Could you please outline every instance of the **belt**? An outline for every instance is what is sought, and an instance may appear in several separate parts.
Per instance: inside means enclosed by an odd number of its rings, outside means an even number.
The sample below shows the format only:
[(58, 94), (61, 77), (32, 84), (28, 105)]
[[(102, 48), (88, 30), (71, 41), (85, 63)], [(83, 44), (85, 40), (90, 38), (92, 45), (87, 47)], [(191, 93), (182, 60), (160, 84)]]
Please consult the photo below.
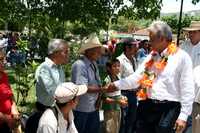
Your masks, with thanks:
[(162, 100), (151, 99), (147, 99), (147, 101), (149, 101), (153, 103), (158, 104), (166, 103), (171, 102), (167, 100), (163, 100), (161, 101)]

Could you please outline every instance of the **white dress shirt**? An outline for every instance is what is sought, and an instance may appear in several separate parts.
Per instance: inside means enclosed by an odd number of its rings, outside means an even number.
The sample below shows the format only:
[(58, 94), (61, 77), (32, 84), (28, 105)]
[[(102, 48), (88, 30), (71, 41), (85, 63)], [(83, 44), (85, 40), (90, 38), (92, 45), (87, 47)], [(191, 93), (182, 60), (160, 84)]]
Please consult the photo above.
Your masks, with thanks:
[[(192, 105), (194, 98), (194, 85), (193, 78), (192, 63), (191, 59), (187, 53), (180, 49), (173, 55), (168, 56), (168, 62), (165, 68), (162, 72), (158, 74), (156, 79), (154, 80), (152, 88), (148, 92), (150, 96), (149, 98), (159, 100), (165, 100), (181, 102), (181, 112), (179, 116), (179, 119), (183, 120), (187, 120), (188, 115), (190, 115), (192, 110)], [(129, 89), (136, 88), (139, 86), (138, 82), (141, 77), (142, 77), (141, 73), (143, 72), (145, 67), (145, 63), (150, 60), (152, 55), (150, 53), (135, 73), (124, 79), (117, 81), (114, 82), (115, 86), (120, 89)]]
[(199, 41), (196, 45), (192, 45), (191, 41), (190, 40), (186, 40), (180, 47), (187, 52), (190, 56), (192, 60), (193, 65), (193, 69), (194, 68), (199, 65), (200, 65), (200, 43)]
[[(58, 114), (58, 119), (57, 121), (56, 117), (51, 109), (48, 109), (45, 111), (40, 119), (37, 131), (37, 133), (74, 133), (78, 133), (78, 132), (75, 126), (74, 121), (73, 113), (71, 110), (69, 113), (69, 121), (66, 121), (63, 116), (59, 109), (58, 108), (57, 106)], [(69, 123), (69, 128), (68, 126)], [(58, 129), (58, 132), (57, 131)]]
[(194, 101), (200, 104), (200, 65), (194, 68), (194, 75), (195, 89), (195, 100)]
[[(120, 62), (120, 76), (119, 74), (120, 78), (125, 78), (134, 73), (133, 66), (132, 62), (128, 59), (124, 53), (123, 53), (118, 57), (117, 58)], [(137, 65), (136, 60), (133, 56), (133, 58), (135, 65), (135, 71), (137, 69)]]

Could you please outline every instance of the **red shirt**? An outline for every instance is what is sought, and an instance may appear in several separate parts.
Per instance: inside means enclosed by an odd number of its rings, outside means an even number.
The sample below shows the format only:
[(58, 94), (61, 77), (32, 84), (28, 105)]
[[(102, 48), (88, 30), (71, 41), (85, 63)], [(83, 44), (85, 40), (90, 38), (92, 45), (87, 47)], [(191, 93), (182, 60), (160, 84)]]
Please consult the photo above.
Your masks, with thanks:
[(8, 77), (6, 73), (2, 73), (2, 76), (0, 80), (0, 112), (1, 112), (5, 114), (11, 114), (12, 99), (13, 95), (11, 88), (8, 81)]

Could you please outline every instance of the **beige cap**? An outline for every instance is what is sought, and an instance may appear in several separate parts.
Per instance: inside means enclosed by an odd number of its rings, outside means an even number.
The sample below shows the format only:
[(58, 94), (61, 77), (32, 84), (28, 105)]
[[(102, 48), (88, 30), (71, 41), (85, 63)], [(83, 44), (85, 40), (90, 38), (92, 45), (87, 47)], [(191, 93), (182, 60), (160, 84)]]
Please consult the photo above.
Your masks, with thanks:
[(86, 85), (75, 85), (74, 83), (70, 82), (66, 82), (61, 84), (56, 88), (56, 90), (54, 96), (56, 101), (60, 103), (64, 103), (68, 102), (74, 98), (74, 97), (82, 95), (86, 93), (88, 89)]

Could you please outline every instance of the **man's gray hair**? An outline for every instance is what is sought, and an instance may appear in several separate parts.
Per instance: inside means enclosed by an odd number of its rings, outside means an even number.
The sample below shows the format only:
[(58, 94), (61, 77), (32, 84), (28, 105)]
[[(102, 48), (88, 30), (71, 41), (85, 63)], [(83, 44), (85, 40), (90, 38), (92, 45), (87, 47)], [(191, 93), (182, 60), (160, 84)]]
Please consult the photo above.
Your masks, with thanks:
[(65, 40), (61, 39), (51, 39), (48, 44), (48, 55), (50, 55), (63, 49), (63, 45), (67, 45), (68, 44)]
[(150, 26), (148, 29), (148, 30), (156, 35), (158, 36), (156, 37), (163, 37), (167, 39), (168, 41), (172, 41), (172, 33), (171, 29), (169, 25), (162, 21), (154, 21)]

